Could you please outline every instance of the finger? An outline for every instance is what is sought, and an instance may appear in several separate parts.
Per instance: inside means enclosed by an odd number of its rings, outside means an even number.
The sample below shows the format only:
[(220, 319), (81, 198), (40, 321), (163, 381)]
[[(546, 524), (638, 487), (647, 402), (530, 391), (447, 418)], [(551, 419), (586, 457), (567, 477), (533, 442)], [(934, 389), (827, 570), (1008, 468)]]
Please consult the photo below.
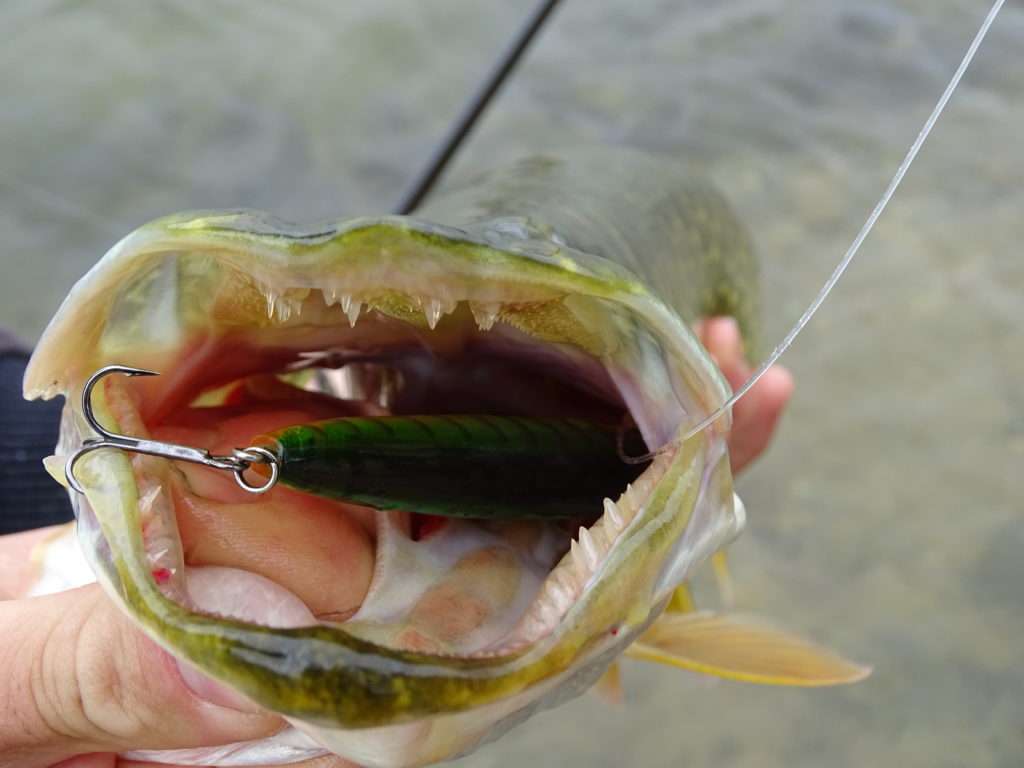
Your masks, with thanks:
[[(730, 459), (734, 472), (740, 472), (764, 451), (771, 439), (778, 421), (794, 389), (793, 377), (784, 367), (777, 365), (771, 367), (746, 395), (733, 406), (733, 423), (729, 437)], [(753, 372), (743, 355), (743, 344), (738, 325), (731, 317), (717, 317), (704, 320), (696, 326), (698, 336), (716, 362), (731, 387), (735, 390), (745, 384)]]
[(34, 576), (35, 566), (33, 554), (39, 544), (61, 535), (66, 529), (66, 525), (59, 525), (0, 537), (0, 600), (12, 599), (22, 594)]
[[(72, 758), (55, 765), (51, 768), (197, 768), (193, 766), (176, 765), (165, 763), (157, 763), (118, 758), (114, 753), (93, 753)], [(277, 766), (261, 764), (261, 768), (359, 768), (354, 764), (337, 756), (326, 756), (306, 761)]]
[(730, 459), (735, 472), (740, 472), (764, 451), (772, 438), (779, 419), (792, 395), (795, 384), (789, 370), (777, 365), (769, 369), (750, 391), (745, 399), (738, 402), (734, 410), (735, 419), (730, 441)]
[[(284, 765), (261, 765), (260, 768), (359, 768), (355, 764), (336, 756), (326, 756), (306, 761)], [(129, 760), (120, 760), (110, 764), (110, 768), (195, 768), (195, 766), (177, 766)], [(66, 766), (62, 764), (59, 768), (108, 768), (107, 764), (99, 763), (95, 765), (89, 764)]]
[(174, 660), (136, 629), (95, 584), (49, 596), (0, 603), (0, 709), (0, 754), (21, 766), (49, 765), (73, 755), (92, 752), (117, 752), (129, 749), (159, 749), (204, 746), (256, 738), (273, 733), (282, 724), (276, 716), (260, 712), (251, 704), (217, 686), (197, 693), (188, 687)]
[(732, 388), (736, 389), (745, 382), (750, 373), (750, 368), (744, 357), (743, 341), (737, 322), (732, 317), (713, 317), (702, 321), (698, 326), (698, 335), (701, 342), (712, 356)]
[(247, 500), (241, 503), (222, 503), (203, 496), (181, 493), (176, 501), (179, 529), (188, 565), (216, 565), (237, 568), (265, 576), (299, 597), (316, 616), (342, 620), (352, 615), (362, 603), (370, 584), (374, 566), (374, 551), (367, 532), (342, 503), (307, 496), (296, 503), (294, 491), (279, 487), (257, 501)]
[[(51, 768), (115, 768), (119, 765), (117, 756), (113, 753), (92, 753), (74, 757), (51, 766)], [(149, 768), (155, 768), (153, 765)]]

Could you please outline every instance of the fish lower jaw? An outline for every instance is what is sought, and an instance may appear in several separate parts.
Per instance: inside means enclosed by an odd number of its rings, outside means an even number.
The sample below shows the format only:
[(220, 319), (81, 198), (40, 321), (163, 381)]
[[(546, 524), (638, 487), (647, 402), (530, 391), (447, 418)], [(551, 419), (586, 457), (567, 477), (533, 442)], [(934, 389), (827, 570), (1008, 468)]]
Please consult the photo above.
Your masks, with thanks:
[(514, 652), (540, 640), (552, 633), (569, 612), (601, 578), (603, 569), (612, 556), (618, 542), (645, 510), (646, 501), (671, 462), (671, 450), (666, 450), (657, 455), (651, 466), (623, 491), (616, 501), (605, 497), (602, 516), (589, 527), (581, 525), (570, 543), (570, 548), (546, 578), (534, 602), (509, 636), (498, 647), (488, 649), (486, 655)]

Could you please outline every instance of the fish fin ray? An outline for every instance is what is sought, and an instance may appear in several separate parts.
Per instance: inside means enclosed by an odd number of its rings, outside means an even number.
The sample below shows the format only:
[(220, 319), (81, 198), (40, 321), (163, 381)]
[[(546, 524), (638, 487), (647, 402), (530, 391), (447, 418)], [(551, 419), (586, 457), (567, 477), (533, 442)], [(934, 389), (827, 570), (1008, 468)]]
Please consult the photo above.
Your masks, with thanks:
[(771, 627), (755, 619), (741, 615), (698, 612), (687, 614), (666, 614), (655, 623), (625, 652), (628, 657), (664, 664), (725, 679), (768, 685), (812, 687), (846, 684), (860, 681), (870, 674), (871, 668), (850, 661), (833, 652), (788, 632)]
[(727, 553), (725, 549), (721, 549), (714, 553), (711, 558), (711, 562), (717, 586), (722, 603), (726, 608), (730, 608), (734, 605), (735, 599), (734, 583), (731, 574), (729, 566)]
[(591, 689), (598, 697), (607, 703), (617, 706), (622, 706), (624, 699), (624, 693), (621, 676), (621, 668), (619, 662), (615, 660), (606, 670)]

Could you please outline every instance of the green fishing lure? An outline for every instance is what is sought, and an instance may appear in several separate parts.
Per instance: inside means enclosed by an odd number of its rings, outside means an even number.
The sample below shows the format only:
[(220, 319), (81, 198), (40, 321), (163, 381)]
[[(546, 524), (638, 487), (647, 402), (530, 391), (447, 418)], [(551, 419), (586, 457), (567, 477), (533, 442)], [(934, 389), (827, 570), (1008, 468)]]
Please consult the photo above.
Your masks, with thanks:
[(280, 483), (309, 493), (383, 509), (400, 509), (441, 516), (485, 519), (574, 518), (599, 514), (604, 497), (614, 498), (645, 469), (646, 463), (628, 463), (622, 456), (643, 455), (647, 450), (637, 430), (623, 432), (620, 451), (619, 429), (580, 419), (548, 419), (482, 415), (432, 415), (373, 418), (341, 418), (287, 427), (256, 439), (255, 444), (270, 450), (278, 458)]

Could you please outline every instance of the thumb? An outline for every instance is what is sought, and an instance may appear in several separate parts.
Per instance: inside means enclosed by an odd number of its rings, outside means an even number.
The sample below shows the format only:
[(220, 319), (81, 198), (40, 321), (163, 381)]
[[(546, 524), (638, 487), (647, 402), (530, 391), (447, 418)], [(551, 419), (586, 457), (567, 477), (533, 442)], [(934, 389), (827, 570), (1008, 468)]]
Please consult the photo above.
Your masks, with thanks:
[[(199, 696), (186, 682), (173, 658), (135, 628), (95, 584), (39, 598), (0, 602), (0, 726), (0, 765), (45, 766), (70, 756), (90, 752), (196, 747), (264, 737), (281, 728), (281, 720), (239, 697), (226, 697), (221, 687), (208, 684), (195, 686), (208, 697)], [(210, 700), (233, 702), (225, 707)]]

